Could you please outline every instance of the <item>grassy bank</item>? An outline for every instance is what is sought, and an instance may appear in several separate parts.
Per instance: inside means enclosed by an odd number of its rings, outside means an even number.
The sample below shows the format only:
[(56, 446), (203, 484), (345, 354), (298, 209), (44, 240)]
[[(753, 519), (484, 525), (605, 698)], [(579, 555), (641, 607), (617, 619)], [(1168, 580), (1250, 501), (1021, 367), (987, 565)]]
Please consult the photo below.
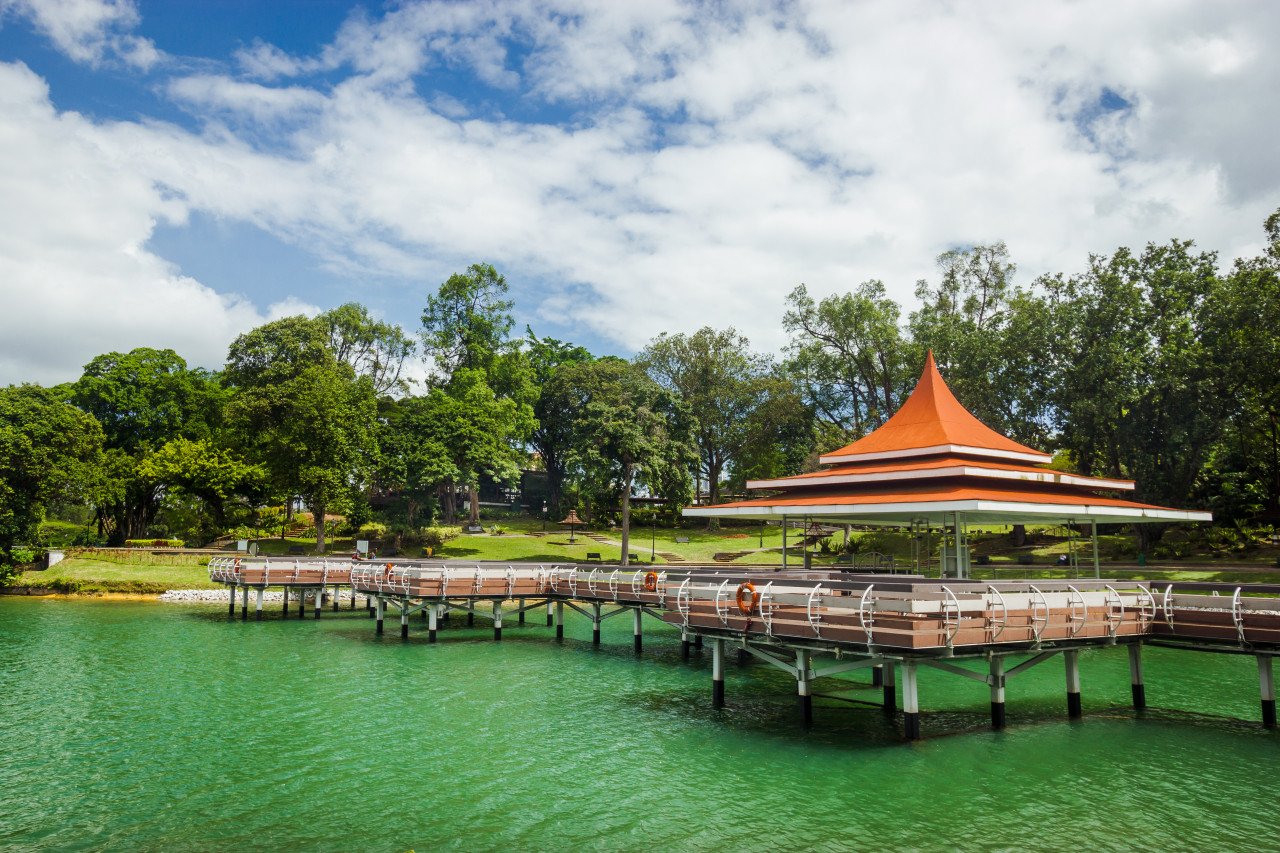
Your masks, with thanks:
[(161, 593), (170, 589), (214, 589), (221, 585), (209, 583), (207, 571), (208, 556), (179, 554), (159, 555), (147, 552), (134, 555), (125, 555), (106, 552), (86, 552), (67, 559), (47, 570), (23, 572), (14, 581), (12, 586), (58, 593)]

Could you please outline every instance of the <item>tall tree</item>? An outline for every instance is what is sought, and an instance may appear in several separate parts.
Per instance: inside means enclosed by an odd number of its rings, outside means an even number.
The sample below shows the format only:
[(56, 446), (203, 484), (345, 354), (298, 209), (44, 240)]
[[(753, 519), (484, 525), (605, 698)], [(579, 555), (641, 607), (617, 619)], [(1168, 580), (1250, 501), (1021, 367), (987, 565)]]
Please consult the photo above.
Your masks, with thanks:
[(325, 513), (348, 506), (362, 490), (374, 464), (376, 403), (373, 383), (368, 376), (357, 376), (350, 364), (339, 360), (329, 346), (328, 329), (322, 321), (293, 316), (269, 323), (238, 337), (230, 347), (224, 379), (237, 392), (228, 410), (251, 457), (262, 464), (279, 490), (288, 495), (300, 495), (312, 511), (316, 527), (318, 553), (325, 551)]
[(182, 437), (196, 440), (208, 437), (221, 419), (221, 392), (214, 377), (201, 370), (189, 370), (185, 361), (173, 351), (139, 348), (126, 353), (110, 353), (98, 356), (86, 365), (82, 377), (69, 389), (71, 402), (94, 417), (102, 426), (109, 458), (105, 466), (106, 478), (95, 499), (100, 532), (115, 544), (144, 535), (159, 511), (164, 485), (141, 475), (137, 467), (147, 456), (174, 438)]
[(851, 293), (829, 296), (816, 303), (802, 284), (788, 295), (784, 326), (789, 335), (787, 372), (799, 382), (805, 402), (825, 429), (822, 444), (828, 446), (859, 437), (882, 425), (898, 406), (904, 386), (914, 375), (906, 341), (899, 326), (901, 310), (879, 281), (868, 281)]
[(694, 464), (698, 451), (689, 437), (689, 413), (675, 395), (660, 386), (639, 367), (616, 358), (604, 358), (597, 361), (564, 365), (554, 376), (551, 383), (563, 386), (563, 393), (575, 400), (580, 414), (573, 456), (589, 478), (610, 483), (621, 504), (622, 564), (629, 564), (630, 495), (639, 478), (657, 482)]
[(561, 514), (561, 500), (569, 454), (574, 440), (575, 419), (578, 413), (572, 400), (560, 393), (564, 387), (552, 383), (553, 376), (562, 365), (590, 362), (594, 357), (585, 348), (550, 338), (537, 338), (530, 329), (526, 329), (527, 355), (537, 396), (533, 406), (533, 414), (537, 423), (530, 436), (530, 442), (541, 458), (547, 477), (548, 510), (555, 518)]
[(66, 403), (56, 392), (30, 385), (0, 387), (0, 582), (12, 571), (15, 544), (37, 542), (39, 526), (50, 503), (84, 499), (97, 478), (104, 437), (101, 427), (95, 419)]
[(415, 350), (415, 344), (398, 325), (374, 319), (365, 307), (357, 303), (348, 303), (321, 314), (317, 319), (327, 327), (329, 348), (338, 360), (351, 366), (357, 375), (368, 377), (378, 395), (407, 391), (407, 383), (402, 377), (405, 361)]
[[(751, 437), (757, 414), (768, 398), (766, 391), (772, 379), (770, 359), (751, 350), (748, 339), (732, 328), (720, 331), (705, 326), (691, 335), (662, 333), (637, 356), (638, 363), (661, 385), (678, 396), (695, 416), (694, 439), (700, 452), (696, 480), (706, 480), (710, 503), (720, 502), (722, 481), (728, 469), (737, 459)], [(715, 526), (715, 519), (711, 519), (708, 526)]]

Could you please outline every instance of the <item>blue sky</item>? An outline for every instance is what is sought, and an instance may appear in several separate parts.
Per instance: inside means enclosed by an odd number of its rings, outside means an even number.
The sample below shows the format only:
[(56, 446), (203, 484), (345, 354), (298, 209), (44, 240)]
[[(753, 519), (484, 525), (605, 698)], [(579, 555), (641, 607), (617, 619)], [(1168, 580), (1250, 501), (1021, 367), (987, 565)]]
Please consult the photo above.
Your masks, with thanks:
[(63, 381), (96, 353), (142, 345), (174, 347), (194, 363), (216, 368), (233, 336), (271, 318), (357, 301), (414, 331), (427, 293), (450, 273), (480, 259), (497, 265), (512, 285), (518, 324), (604, 352), (630, 354), (659, 332), (735, 325), (762, 350), (780, 350), (785, 294), (801, 281), (820, 297), (875, 277), (909, 308), (916, 280), (935, 275), (935, 256), (952, 246), (1006, 240), (1025, 283), (1045, 272), (1080, 270), (1089, 253), (1189, 236), (1229, 258), (1258, 251), (1264, 217), (1280, 205), (1280, 135), (1274, 110), (1280, 13), (1266, 2), (951, 4), (925, 0), (596, 3), (578, 0), (377, 3), (117, 0), (0, 0), (0, 308), (12, 327), (0, 340), (0, 381)]

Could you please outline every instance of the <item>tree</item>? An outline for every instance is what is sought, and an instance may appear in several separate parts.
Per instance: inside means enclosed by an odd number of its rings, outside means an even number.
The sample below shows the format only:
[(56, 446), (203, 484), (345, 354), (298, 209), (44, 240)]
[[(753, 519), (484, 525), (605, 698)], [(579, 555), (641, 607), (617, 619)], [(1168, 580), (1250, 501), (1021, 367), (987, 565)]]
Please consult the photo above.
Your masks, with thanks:
[[(750, 350), (748, 339), (732, 328), (722, 331), (704, 327), (691, 335), (662, 333), (638, 357), (638, 362), (659, 384), (676, 394), (695, 416), (694, 439), (699, 450), (698, 481), (705, 477), (711, 504), (720, 502), (722, 479), (728, 468), (734, 464), (752, 436), (757, 414), (768, 399), (767, 390), (773, 379), (770, 360)], [(714, 527), (717, 519), (709, 519), (709, 527)]]
[(101, 427), (94, 418), (68, 404), (54, 391), (30, 385), (0, 388), (0, 581), (13, 570), (15, 544), (37, 542), (39, 526), (50, 503), (82, 499), (97, 480), (104, 436)]
[(101, 423), (109, 458), (104, 468), (106, 476), (94, 498), (100, 531), (114, 544), (143, 536), (160, 509), (162, 485), (139, 475), (138, 465), (149, 455), (173, 438), (207, 439), (221, 420), (222, 395), (215, 377), (201, 370), (189, 370), (184, 360), (173, 351), (138, 348), (126, 353), (110, 353), (98, 356), (86, 365), (82, 377), (70, 387), (70, 401)]
[[(512, 405), (503, 409), (506, 420), (491, 423), (495, 439), (515, 447), (525, 443), (534, 427), (533, 404), (537, 396), (532, 370), (525, 354), (506, 337), (514, 323), (510, 313), (513, 303), (502, 298), (508, 288), (505, 279), (489, 264), (472, 264), (465, 273), (451, 275), (429, 299), (422, 316), (422, 335), (426, 354), (435, 365), (434, 387), (453, 397), (466, 407), (488, 399), (509, 401)], [(506, 450), (458, 467), (468, 488), (472, 524), (478, 523), (478, 475), (483, 470), (514, 476), (515, 468), (506, 464), (510, 453)], [(453, 486), (445, 496), (445, 518), (455, 518)]]
[(552, 378), (562, 365), (590, 362), (594, 357), (585, 348), (550, 338), (538, 338), (526, 327), (527, 355), (537, 396), (533, 404), (533, 415), (537, 423), (530, 435), (530, 443), (541, 457), (547, 477), (549, 511), (555, 518), (561, 514), (561, 500), (568, 459), (574, 439), (575, 420), (578, 413), (570, 399), (559, 392), (564, 387), (552, 383)]
[(555, 374), (551, 383), (564, 387), (556, 391), (575, 401), (580, 414), (576, 427), (573, 458), (590, 479), (611, 484), (621, 503), (622, 565), (629, 564), (630, 496), (638, 478), (658, 482), (671, 477), (675, 471), (685, 471), (697, 461), (697, 450), (689, 436), (689, 414), (681, 402), (637, 366), (613, 357), (595, 361), (563, 365)]
[(254, 498), (262, 496), (267, 473), (261, 466), (248, 464), (227, 448), (215, 446), (211, 441), (202, 439), (194, 441), (179, 436), (169, 441), (158, 450), (141, 460), (137, 468), (137, 475), (146, 481), (196, 497), (204, 503), (212, 517), (215, 535), (227, 527), (226, 502), (238, 494)]
[(373, 319), (365, 307), (357, 303), (348, 303), (319, 315), (317, 319), (326, 326), (328, 334), (328, 346), (338, 360), (347, 364), (360, 376), (368, 377), (378, 395), (407, 391), (407, 383), (402, 377), (404, 362), (415, 351), (415, 344), (397, 325)]
[(350, 364), (339, 360), (329, 347), (328, 330), (323, 322), (302, 317), (291, 317), (269, 323), (238, 337), (230, 347), (224, 379), (236, 391), (228, 415), (236, 425), (247, 456), (261, 464), (278, 490), (287, 495), (299, 494), (312, 511), (316, 527), (318, 553), (325, 550), (325, 513), (350, 505), (360, 494), (375, 462), (376, 446), (374, 428), (376, 405), (373, 381), (367, 376), (357, 376)]
[(898, 407), (904, 388), (914, 376), (909, 350), (899, 325), (901, 307), (887, 296), (882, 282), (869, 280), (850, 293), (826, 297), (816, 304), (803, 283), (788, 296), (784, 327), (792, 338), (787, 348), (786, 372), (799, 383), (806, 404), (826, 430), (821, 442), (825, 447), (860, 437), (883, 424)]

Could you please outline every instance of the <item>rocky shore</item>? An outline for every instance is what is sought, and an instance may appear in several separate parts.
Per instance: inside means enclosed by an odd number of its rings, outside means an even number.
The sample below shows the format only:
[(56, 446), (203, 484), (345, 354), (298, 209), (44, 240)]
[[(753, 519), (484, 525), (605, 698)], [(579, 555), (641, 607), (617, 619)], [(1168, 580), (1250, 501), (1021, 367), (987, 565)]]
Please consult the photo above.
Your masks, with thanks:
[[(201, 590), (169, 590), (158, 596), (158, 601), (174, 603), (216, 603), (225, 605), (228, 601), (229, 594), (227, 590), (199, 589)], [(264, 597), (264, 602), (282, 602), (282, 593), (278, 591), (266, 591)], [(339, 604), (349, 606), (352, 593), (347, 589), (341, 589), (338, 594)], [(297, 601), (297, 593), (290, 595), (292, 601)], [(326, 592), (326, 596), (331, 596), (332, 592)], [(358, 597), (357, 604), (361, 603)]]

